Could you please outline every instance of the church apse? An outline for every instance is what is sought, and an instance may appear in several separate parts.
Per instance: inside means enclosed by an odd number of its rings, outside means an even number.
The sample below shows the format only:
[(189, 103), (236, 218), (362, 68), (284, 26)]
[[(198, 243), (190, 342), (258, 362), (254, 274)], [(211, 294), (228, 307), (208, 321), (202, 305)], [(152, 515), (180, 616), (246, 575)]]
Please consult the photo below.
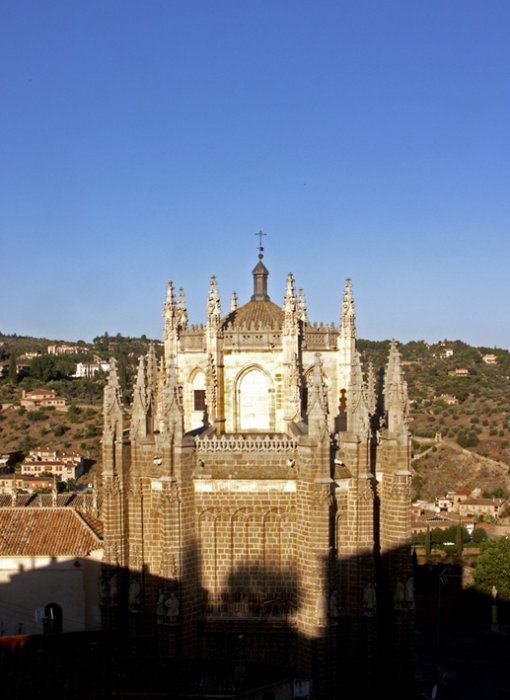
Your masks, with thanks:
[[(402, 650), (411, 636), (411, 613), (404, 618), (390, 609), (384, 620), (376, 613), (376, 604), (411, 572), (406, 393), (395, 346), (391, 352), (385, 395), (376, 402), (371, 371), (365, 374), (356, 347), (352, 284), (348, 279), (340, 306), (340, 325), (310, 323), (302, 290), (296, 295), (293, 275), (288, 275), (281, 307), (268, 296), (268, 272), (261, 253), (253, 272), (253, 296), (241, 306), (233, 294), (229, 312), (223, 315), (215, 276), (211, 280), (206, 307), (206, 324), (190, 326), (182, 290), (176, 301), (172, 282), (168, 285), (164, 311), (164, 355), (158, 367), (151, 357), (140, 362), (132, 407), (123, 407), (114, 373), (105, 392), (105, 427), (103, 439), (103, 479), (105, 486), (105, 564), (140, 578), (145, 635), (156, 625), (160, 588), (177, 596), (180, 610), (172, 623), (153, 628), (166, 640), (161, 649), (195, 657), (221, 648), (232, 648), (231, 640), (241, 633), (252, 658), (292, 667), (297, 678), (313, 681), (317, 698), (333, 698), (338, 689), (339, 673), (360, 672), (365, 684), (372, 682), (382, 624)], [(410, 669), (410, 653), (391, 662)], [(123, 420), (131, 429), (119, 429)]]

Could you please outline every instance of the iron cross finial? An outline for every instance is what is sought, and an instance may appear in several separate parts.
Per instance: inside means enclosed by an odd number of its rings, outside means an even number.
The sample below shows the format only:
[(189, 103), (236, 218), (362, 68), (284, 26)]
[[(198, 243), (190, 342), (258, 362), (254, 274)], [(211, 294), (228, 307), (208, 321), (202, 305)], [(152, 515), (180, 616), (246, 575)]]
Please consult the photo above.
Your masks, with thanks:
[(262, 240), (263, 236), (267, 236), (268, 235), (261, 230), (260, 231), (254, 234), (255, 235), (259, 237), (259, 244), (258, 248), (260, 253), (261, 253), (265, 250), (264, 249), (262, 245)]

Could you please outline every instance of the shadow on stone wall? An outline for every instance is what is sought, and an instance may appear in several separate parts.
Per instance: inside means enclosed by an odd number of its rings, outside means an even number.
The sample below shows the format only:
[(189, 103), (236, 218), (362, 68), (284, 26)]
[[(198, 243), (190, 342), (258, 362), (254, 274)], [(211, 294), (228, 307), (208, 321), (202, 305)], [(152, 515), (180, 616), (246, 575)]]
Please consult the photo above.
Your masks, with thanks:
[[(296, 615), (302, 593), (298, 588), (296, 571), (242, 565), (232, 574), (222, 597), (212, 600), (199, 586), (194, 597), (184, 590), (181, 581), (154, 576), (146, 571), (135, 572), (77, 558), (75, 569), (82, 572), (84, 591), (83, 605), (70, 610), (58, 593), (63, 579), (70, 577), (69, 568), (55, 561), (43, 569), (16, 572), (9, 583), (0, 584), (0, 613), (3, 617), (3, 635), (0, 639), (0, 686), (5, 697), (95, 698), (122, 697), (122, 693), (156, 693), (163, 697), (181, 697), (185, 694), (238, 696), (243, 690), (315, 676), (314, 697), (334, 697), (349, 684), (359, 698), (379, 697), (383, 691), (391, 690), (393, 698), (413, 698), (431, 690), (442, 663), (452, 665), (452, 650), (469, 643), (470, 665), (493, 663), (494, 671), (485, 682), (487, 693), (499, 667), (505, 668), (510, 646), (505, 627), (510, 621), (509, 606), (499, 603), (499, 630), (492, 629), (492, 599), (461, 588), (460, 567), (414, 566), (416, 610), (396, 610), (390, 591), (378, 591), (377, 611), (363, 612), (363, 591), (357, 591), (359, 611), (342, 607), (342, 579), (340, 574), (337, 609), (328, 608), (323, 625), (318, 625), (314, 637), (300, 633)], [(40, 614), (52, 602), (62, 607), (62, 633), (56, 632)], [(413, 688), (392, 671), (402, 661), (412, 664)], [(55, 581), (53, 598), (46, 584), (50, 576)], [(450, 687), (460, 686), (463, 678), (449, 678)], [(351, 569), (361, 563), (353, 560), (342, 564)], [(16, 591), (20, 592), (17, 605), (10, 604)], [(249, 591), (242, 589), (247, 580), (254, 582)]]

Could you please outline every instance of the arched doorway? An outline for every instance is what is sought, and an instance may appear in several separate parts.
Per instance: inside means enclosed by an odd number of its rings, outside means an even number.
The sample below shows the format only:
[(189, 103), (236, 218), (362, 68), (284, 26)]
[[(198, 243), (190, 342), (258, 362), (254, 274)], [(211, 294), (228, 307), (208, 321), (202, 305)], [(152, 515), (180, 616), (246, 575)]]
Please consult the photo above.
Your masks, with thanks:
[(62, 632), (62, 624), (63, 620), (62, 609), (57, 603), (49, 603), (44, 607), (43, 630), (44, 633), (58, 633)]

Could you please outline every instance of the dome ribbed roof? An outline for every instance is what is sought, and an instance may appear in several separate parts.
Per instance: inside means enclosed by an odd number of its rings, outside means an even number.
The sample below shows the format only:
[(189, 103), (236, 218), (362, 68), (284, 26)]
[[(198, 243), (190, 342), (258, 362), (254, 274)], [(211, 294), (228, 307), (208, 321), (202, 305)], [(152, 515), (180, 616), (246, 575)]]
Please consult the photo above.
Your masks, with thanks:
[(223, 319), (222, 326), (225, 330), (228, 326), (232, 329), (246, 328), (245, 329), (253, 328), (281, 330), (283, 324), (284, 314), (283, 310), (277, 305), (271, 301), (251, 301), (231, 312)]

